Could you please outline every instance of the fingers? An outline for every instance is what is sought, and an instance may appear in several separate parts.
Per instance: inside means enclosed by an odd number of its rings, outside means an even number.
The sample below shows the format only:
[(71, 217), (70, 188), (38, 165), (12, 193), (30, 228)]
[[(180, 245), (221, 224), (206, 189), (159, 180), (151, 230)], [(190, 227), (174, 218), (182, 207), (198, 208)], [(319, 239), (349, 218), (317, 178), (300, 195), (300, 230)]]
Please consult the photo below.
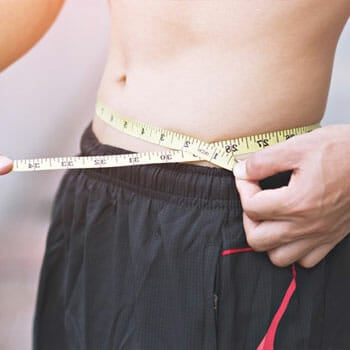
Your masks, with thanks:
[(303, 239), (309, 234), (297, 231), (293, 224), (287, 221), (260, 221), (262, 222), (255, 221), (249, 218), (246, 213), (243, 213), (243, 223), (246, 235), (247, 241), (250, 247), (257, 251), (268, 251), (278, 247), (292, 242), (298, 240)]
[(273, 264), (280, 267), (284, 267), (289, 265), (297, 261), (300, 261), (312, 251), (315, 244), (315, 239), (303, 239), (290, 243), (286, 244), (271, 250), (268, 253), (270, 259)]
[(311, 251), (306, 255), (298, 260), (298, 263), (302, 266), (306, 268), (310, 268), (315, 266), (316, 265), (334, 248), (336, 244), (332, 243), (329, 243), (319, 246)]
[(246, 234), (248, 245), (256, 251), (266, 251), (272, 263), (277, 266), (284, 267), (296, 262), (306, 268), (311, 268), (320, 262), (335, 246), (339, 240), (325, 243), (325, 239), (321, 237), (316, 233), (311, 235), (303, 232), (298, 232), (287, 222), (274, 222), (270, 221), (258, 222), (252, 220), (243, 212), (243, 223)]
[(316, 234), (306, 238), (307, 234), (292, 234), (288, 233), (288, 224), (280, 222), (264, 222), (258, 223), (252, 220), (245, 214), (243, 214), (243, 222), (248, 243), (255, 251), (267, 251), (270, 259), (273, 264), (280, 267), (284, 267), (296, 262), (306, 268), (311, 268), (317, 264), (333, 249), (337, 242), (332, 242), (322, 243), (322, 240)]
[(253, 154), (243, 161), (239, 161), (235, 166), (233, 170), (234, 174), (237, 178), (253, 180), (257, 181), (273, 175), (280, 172), (297, 168), (302, 158), (303, 154), (300, 150), (299, 144), (293, 140), (297, 136), (284, 142), (277, 144), (271, 146)]
[(290, 194), (290, 190), (286, 185), (277, 189), (270, 189), (262, 190), (256, 181), (241, 180), (236, 178), (236, 185), (239, 192), (243, 209), (250, 218), (256, 221), (283, 219), (290, 215), (291, 206), (290, 203), (291, 198), (293, 198)]
[(240, 180), (239, 178), (235, 178), (237, 190), (239, 191), (241, 199), (242, 204), (243, 204), (243, 200), (246, 202), (250, 200), (253, 196), (262, 190), (259, 185), (257, 181), (252, 181)]
[(0, 155), (0, 175), (2, 175), (6, 174), (12, 170), (13, 166), (13, 161), (6, 157), (7, 156)]
[(334, 247), (336, 245), (333, 243), (328, 243), (317, 246), (317, 239), (305, 239), (281, 246), (268, 252), (269, 257), (272, 263), (277, 266), (281, 267), (285, 267), (293, 263), (297, 262), (305, 268), (311, 268), (318, 264)]

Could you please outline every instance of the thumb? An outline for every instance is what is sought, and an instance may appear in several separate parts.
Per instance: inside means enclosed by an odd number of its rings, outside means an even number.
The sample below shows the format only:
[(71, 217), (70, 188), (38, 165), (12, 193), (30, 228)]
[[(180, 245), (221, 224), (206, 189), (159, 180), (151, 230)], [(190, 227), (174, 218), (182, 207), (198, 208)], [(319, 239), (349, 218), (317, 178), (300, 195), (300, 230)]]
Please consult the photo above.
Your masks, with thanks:
[(292, 170), (298, 167), (302, 154), (300, 148), (293, 141), (293, 143), (289, 140), (284, 142), (270, 146), (249, 156), (246, 160), (240, 161), (237, 162), (233, 169), (234, 176), (241, 179), (257, 181), (287, 170)]
[(11, 171), (13, 167), (13, 161), (6, 157), (7, 156), (0, 155), (0, 175), (3, 175)]

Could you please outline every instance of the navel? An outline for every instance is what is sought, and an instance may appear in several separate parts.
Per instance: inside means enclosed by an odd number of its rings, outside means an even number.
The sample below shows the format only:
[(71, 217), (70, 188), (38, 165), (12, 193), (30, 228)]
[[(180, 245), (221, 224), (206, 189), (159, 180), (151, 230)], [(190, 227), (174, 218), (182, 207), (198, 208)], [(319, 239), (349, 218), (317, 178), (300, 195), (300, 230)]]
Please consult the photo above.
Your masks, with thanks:
[(127, 75), (125, 74), (123, 74), (119, 76), (116, 80), (117, 83), (123, 85), (125, 85), (127, 81)]

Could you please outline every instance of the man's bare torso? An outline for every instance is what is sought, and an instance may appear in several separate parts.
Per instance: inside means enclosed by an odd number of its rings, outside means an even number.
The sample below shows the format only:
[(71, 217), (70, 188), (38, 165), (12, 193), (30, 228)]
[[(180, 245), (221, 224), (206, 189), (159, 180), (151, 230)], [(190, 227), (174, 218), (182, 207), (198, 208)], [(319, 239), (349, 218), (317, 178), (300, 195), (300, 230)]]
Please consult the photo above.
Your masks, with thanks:
[[(130, 0), (111, 0), (111, 37), (109, 54), (97, 96), (117, 111), (129, 117), (193, 136), (209, 142), (297, 126), (310, 124), (321, 120), (325, 109), (334, 55), (338, 39), (350, 12), (349, 0), (249, 0), (154, 0), (150, 1)], [(107, 126), (95, 116), (93, 128), (100, 141), (133, 151), (145, 151), (162, 150), (160, 146), (145, 142), (124, 134)], [(202, 165), (211, 165), (205, 162), (198, 162)]]

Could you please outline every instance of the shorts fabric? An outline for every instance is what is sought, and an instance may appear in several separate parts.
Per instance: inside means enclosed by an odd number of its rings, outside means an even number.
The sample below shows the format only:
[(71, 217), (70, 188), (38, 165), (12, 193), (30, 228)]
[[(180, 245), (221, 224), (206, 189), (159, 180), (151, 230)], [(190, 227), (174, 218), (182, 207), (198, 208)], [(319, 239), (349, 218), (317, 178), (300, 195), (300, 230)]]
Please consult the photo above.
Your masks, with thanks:
[[(350, 349), (350, 241), (347, 237), (316, 266), (310, 269), (304, 269), (298, 265), (280, 268), (273, 265), (266, 254), (252, 251), (246, 241), (242, 220), (242, 208), (232, 172), (219, 168), (177, 163), (155, 165), (139, 165), (131, 167), (69, 170), (65, 172), (55, 197), (40, 278), (34, 323), (33, 350), (235, 350), (267, 349), (290, 350), (346, 350)], [(81, 138), (81, 156), (132, 153), (127, 150), (99, 143), (89, 123)], [(285, 172), (261, 181), (261, 188), (276, 188), (288, 184), (291, 173)], [(263, 346), (261, 341), (270, 337)]]

